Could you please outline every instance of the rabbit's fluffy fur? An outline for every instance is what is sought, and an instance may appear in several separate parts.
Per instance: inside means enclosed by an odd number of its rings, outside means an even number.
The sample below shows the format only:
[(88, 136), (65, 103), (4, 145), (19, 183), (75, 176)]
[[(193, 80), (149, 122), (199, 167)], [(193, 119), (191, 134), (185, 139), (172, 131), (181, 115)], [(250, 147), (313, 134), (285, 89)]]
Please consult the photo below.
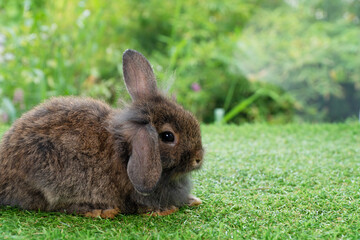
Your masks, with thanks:
[(123, 57), (124, 80), (133, 102), (122, 110), (111, 108), (104, 102), (88, 98), (68, 97), (54, 98), (36, 107), (18, 119), (3, 137), (0, 147), (0, 205), (9, 205), (31, 210), (56, 211), (84, 214), (94, 210), (119, 209), (121, 213), (141, 213), (145, 211), (162, 211), (189, 203), (191, 184), (189, 177), (190, 172), (202, 166), (203, 152), (199, 124), (192, 114), (170, 99), (161, 94), (157, 89), (154, 74), (148, 61), (139, 53), (133, 50), (127, 50)]

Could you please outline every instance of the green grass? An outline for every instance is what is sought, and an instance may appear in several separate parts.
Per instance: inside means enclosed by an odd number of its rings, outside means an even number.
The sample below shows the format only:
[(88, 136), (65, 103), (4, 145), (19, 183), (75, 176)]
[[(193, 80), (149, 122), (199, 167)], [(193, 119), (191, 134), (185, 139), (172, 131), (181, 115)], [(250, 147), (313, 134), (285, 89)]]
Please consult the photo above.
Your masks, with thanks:
[[(211, 239), (250, 238), (285, 239), (293, 238), (300, 239), (316, 238), (327, 239), (360, 239), (360, 147), (360, 124), (347, 124), (329, 125), (290, 125), (280, 126), (258, 125), (226, 126), (203, 126), (203, 139), (206, 150), (206, 162), (202, 170), (194, 174), (194, 193), (203, 200), (203, 204), (196, 208), (185, 207), (173, 215), (162, 217), (129, 216), (119, 215), (114, 220), (92, 219), (57, 213), (30, 212), (4, 207), (0, 211), (0, 239), (60, 239), (104, 239), (115, 238), (144, 239), (175, 238), (192, 239)], [(2, 132), (6, 129), (0, 128)]]

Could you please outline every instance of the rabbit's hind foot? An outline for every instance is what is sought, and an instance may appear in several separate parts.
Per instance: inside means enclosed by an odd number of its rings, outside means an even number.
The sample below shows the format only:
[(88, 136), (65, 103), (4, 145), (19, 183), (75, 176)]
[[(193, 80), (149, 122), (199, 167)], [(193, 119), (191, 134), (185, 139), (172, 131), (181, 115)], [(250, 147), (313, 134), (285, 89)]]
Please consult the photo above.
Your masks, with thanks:
[(95, 209), (91, 211), (85, 213), (84, 215), (85, 217), (89, 217), (96, 218), (97, 217), (113, 219), (120, 211), (118, 208), (113, 208), (115, 209), (104, 209), (106, 210), (99, 209)]
[(166, 216), (176, 212), (180, 209), (174, 206), (171, 206), (171, 207), (164, 210), (158, 210), (154, 211), (150, 210), (146, 211), (141, 215), (150, 216)]

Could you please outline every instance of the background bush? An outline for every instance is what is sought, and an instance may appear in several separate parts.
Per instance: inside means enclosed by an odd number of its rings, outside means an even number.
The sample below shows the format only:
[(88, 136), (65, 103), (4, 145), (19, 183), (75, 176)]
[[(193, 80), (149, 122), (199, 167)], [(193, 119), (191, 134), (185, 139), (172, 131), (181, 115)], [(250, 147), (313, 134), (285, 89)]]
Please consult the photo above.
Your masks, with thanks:
[(237, 57), (238, 67), (250, 78), (259, 81), (272, 83), (282, 87), (297, 100), (299, 113), (303, 119), (313, 121), (342, 121), (359, 113), (360, 101), (360, 1), (339, 1), (304, 0), (300, 1), (291, 1), (293, 4), (284, 4), (274, 9), (264, 8), (259, 10), (247, 27), (238, 43)]
[[(320, 38), (319, 42), (327, 41), (339, 45), (338, 49), (329, 46), (312, 57), (312, 48), (303, 43), (293, 50), (296, 40), (288, 42), (291, 38), (296, 39), (309, 25), (317, 13), (309, 10), (322, 8), (320, 1), (307, 6), (305, 1), (226, 0), (145, 1), (139, 0), (77, 1), (13, 0), (0, 2), (0, 113), (3, 121), (10, 122), (27, 110), (47, 98), (59, 95), (85, 95), (103, 99), (116, 107), (119, 98), (129, 99), (122, 81), (121, 58), (124, 49), (132, 48), (142, 52), (153, 65), (161, 87), (198, 116), (203, 122), (212, 122), (214, 108), (224, 108), (227, 113), (239, 108), (228, 121), (239, 123), (248, 121), (255, 122), (293, 122), (295, 112), (302, 112), (304, 117), (317, 115), (316, 121), (331, 120), (331, 111), (323, 111), (324, 107), (316, 105), (328, 96), (344, 100), (348, 94), (341, 94), (341, 86), (349, 81), (357, 87), (359, 59), (355, 59), (358, 16), (351, 12), (355, 20), (337, 25), (338, 33), (331, 30), (333, 25), (323, 20), (307, 34), (312, 39), (312, 34), (325, 35), (318, 28), (330, 29), (327, 37)], [(346, 60), (348, 64), (337, 68), (333, 74), (319, 76), (319, 69), (329, 68), (328, 49), (333, 50), (332, 54)], [(309, 93), (316, 103), (312, 105), (302, 98), (303, 94), (294, 94), (292, 86), (298, 82), (306, 84)], [(276, 66), (277, 70), (263, 78), (260, 73), (269, 66)], [(342, 13), (354, 10), (349, 1), (341, 2)], [(320, 86), (308, 86), (312, 82), (331, 83), (327, 92)], [(304, 59), (311, 62), (312, 67), (303, 59), (302, 44), (307, 48), (308, 56)], [(287, 2), (299, 2), (301, 9), (296, 9)], [(294, 60), (283, 64), (290, 54), (294, 54)], [(278, 38), (274, 35), (289, 31), (288, 35)], [(348, 38), (352, 39), (351, 45), (343, 47)], [(342, 34), (342, 25), (351, 31)], [(304, 13), (308, 22), (302, 21)], [(332, 80), (335, 75), (342, 80)], [(333, 36), (344, 39), (333, 40)], [(314, 49), (322, 47), (315, 44)]]

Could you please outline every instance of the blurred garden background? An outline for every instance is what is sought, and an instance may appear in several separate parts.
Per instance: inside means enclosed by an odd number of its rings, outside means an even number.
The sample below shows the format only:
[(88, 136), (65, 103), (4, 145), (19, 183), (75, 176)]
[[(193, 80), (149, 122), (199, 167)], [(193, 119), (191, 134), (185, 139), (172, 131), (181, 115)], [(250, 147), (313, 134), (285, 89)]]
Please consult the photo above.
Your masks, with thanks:
[(161, 88), (176, 99), (205, 123), (214, 122), (214, 110), (222, 107), (225, 111), (225, 122), (237, 123), (252, 122), (286, 123), (291, 122), (330, 122), (357, 121), (360, 105), (360, 0), (176, 0), (172, 1), (152, 0), (71, 0), (57, 1), (35, 0), (0, 0), (0, 122), (9, 124), (23, 113), (51, 96), (66, 95), (90, 96), (103, 99), (115, 107), (121, 105), (120, 98), (129, 100), (122, 79), (122, 53), (129, 48), (142, 52), (153, 65)]

